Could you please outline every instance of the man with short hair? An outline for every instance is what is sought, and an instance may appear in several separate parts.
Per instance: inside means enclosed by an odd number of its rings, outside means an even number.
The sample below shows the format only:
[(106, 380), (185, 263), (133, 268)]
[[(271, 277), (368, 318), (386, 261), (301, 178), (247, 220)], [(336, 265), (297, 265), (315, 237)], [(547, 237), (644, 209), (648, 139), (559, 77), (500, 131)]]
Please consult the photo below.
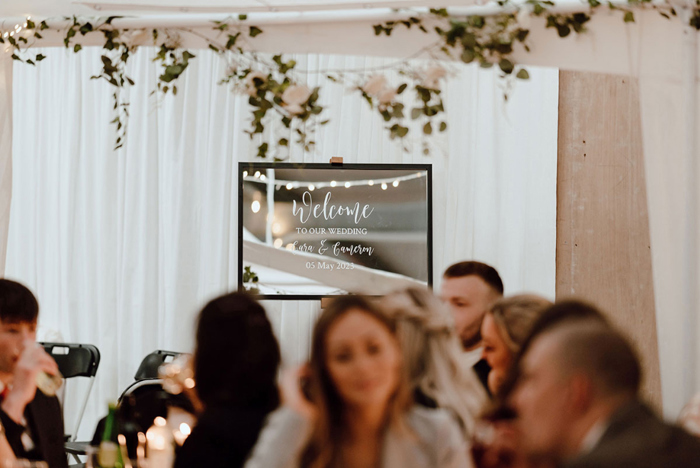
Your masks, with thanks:
[(503, 283), (497, 271), (489, 265), (475, 261), (464, 261), (452, 265), (444, 272), (441, 290), (441, 298), (449, 307), (454, 319), (455, 326), (464, 350), (465, 364), (472, 366), (484, 387), (488, 391), (487, 381), (490, 368), (486, 360), (482, 358), (482, 349), (481, 326), (485, 315), (494, 303), (503, 296)]
[(56, 376), (58, 369), (56, 363), (36, 342), (36, 330), (38, 314), (38, 304), (33, 294), (24, 286), (16, 282), (0, 278), (0, 417), (7, 439), (17, 458), (46, 461), (51, 468), (67, 468), (67, 459), (64, 447), (64, 429), (61, 409), (57, 398), (44, 395), (37, 387), (37, 376), (41, 372)]
[(641, 380), (641, 368), (635, 352), (621, 335), (601, 320), (587, 319), (561, 320), (541, 329), (528, 343), (521, 358), (518, 380), (509, 400), (517, 414), (516, 422), (522, 435), (521, 447), (531, 457), (549, 459), (567, 468), (670, 468), (700, 466), (700, 443), (680, 428), (665, 424), (637, 399)]

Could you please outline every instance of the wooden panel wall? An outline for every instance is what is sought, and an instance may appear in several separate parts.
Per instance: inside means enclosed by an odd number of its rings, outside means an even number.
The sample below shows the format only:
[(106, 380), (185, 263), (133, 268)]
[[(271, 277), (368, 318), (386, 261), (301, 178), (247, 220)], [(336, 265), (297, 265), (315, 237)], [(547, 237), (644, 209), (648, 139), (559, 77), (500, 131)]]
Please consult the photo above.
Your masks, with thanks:
[(635, 79), (620, 76), (562, 71), (560, 77), (558, 164), (556, 286), (557, 298), (575, 296), (590, 300), (608, 312), (614, 322), (630, 336), (642, 357), (645, 374), (644, 396), (657, 408), (661, 408), (661, 393), (645, 181), (643, 161), (638, 86)]

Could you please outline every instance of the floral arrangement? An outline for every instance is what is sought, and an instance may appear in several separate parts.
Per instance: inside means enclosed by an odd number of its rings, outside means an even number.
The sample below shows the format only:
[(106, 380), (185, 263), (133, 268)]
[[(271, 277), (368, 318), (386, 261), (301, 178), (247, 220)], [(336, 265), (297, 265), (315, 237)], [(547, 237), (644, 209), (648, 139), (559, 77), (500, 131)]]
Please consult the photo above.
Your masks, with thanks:
[[(81, 19), (74, 17), (69, 27), (61, 29), (65, 46), (77, 53), (83, 48), (75, 39), (79, 36), (103, 35), (102, 70), (91, 78), (104, 80), (114, 87), (114, 123), (117, 133), (114, 150), (124, 145), (128, 124), (128, 103), (121, 98), (123, 88), (134, 85), (134, 80), (127, 75), (127, 63), (138, 46), (151, 45), (159, 49), (154, 61), (162, 68), (154, 93), (177, 95), (177, 82), (196, 56), (182, 47), (182, 34), (198, 36), (229, 65), (220, 83), (248, 96), (251, 112), (250, 128), (246, 133), (252, 138), (263, 133), (266, 126), (275, 118), (296, 137), (292, 143), (285, 137), (272, 142), (278, 149), (295, 144), (310, 152), (315, 144), (313, 137), (316, 128), (329, 122), (323, 118), (324, 107), (320, 102), (322, 87), (308, 88), (296, 68), (296, 62), (277, 55), (270, 57), (255, 52), (250, 40), (263, 33), (263, 29), (248, 23), (246, 14), (226, 21), (211, 22), (218, 39), (213, 39), (188, 28), (121, 29), (112, 25), (116, 17), (100, 19)], [(529, 0), (517, 5), (508, 0), (497, 0), (503, 12), (495, 15), (454, 16), (446, 9), (431, 9), (425, 13), (408, 13), (406, 19), (373, 25), (374, 34), (390, 36), (396, 28), (415, 28), (437, 40), (420, 52), (430, 58), (426, 67), (411, 66), (408, 59), (386, 67), (398, 70), (400, 82), (390, 82), (381, 69), (367, 76), (359, 73), (327, 73), (325, 79), (342, 84), (366, 101), (370, 108), (381, 115), (391, 138), (402, 143), (404, 150), (409, 150), (408, 139), (410, 131), (408, 120), (420, 120), (423, 136), (446, 131), (445, 109), (441, 94), (444, 83), (450, 76), (445, 63), (450, 60), (479, 64), (483, 68), (498, 67), (504, 80), (530, 78), (527, 70), (514, 62), (512, 55), (517, 46), (529, 52), (528, 41), (531, 16), (546, 18), (546, 28), (555, 29), (559, 37), (583, 33), (594, 12), (603, 6), (599, 0), (587, 0), (588, 12), (565, 14), (550, 12), (554, 2), (547, 0)], [(52, 29), (46, 21), (37, 23), (28, 17), (24, 24), (5, 31), (0, 30), (0, 43), (12, 48), (12, 59), (35, 66), (46, 58), (43, 54), (32, 54), (32, 46), (40, 46), (44, 31)], [(635, 22), (633, 8), (651, 7), (659, 10), (661, 15), (669, 19), (677, 14), (672, 4), (653, 3), (649, 0), (628, 0), (623, 4), (608, 3), (607, 8), (624, 11), (624, 22)], [(700, 0), (694, 0), (689, 25), (700, 30)], [(257, 149), (257, 157), (269, 157), (270, 142), (262, 142)], [(430, 154), (430, 144), (423, 138), (423, 153)], [(413, 95), (409, 112), (406, 95)]]

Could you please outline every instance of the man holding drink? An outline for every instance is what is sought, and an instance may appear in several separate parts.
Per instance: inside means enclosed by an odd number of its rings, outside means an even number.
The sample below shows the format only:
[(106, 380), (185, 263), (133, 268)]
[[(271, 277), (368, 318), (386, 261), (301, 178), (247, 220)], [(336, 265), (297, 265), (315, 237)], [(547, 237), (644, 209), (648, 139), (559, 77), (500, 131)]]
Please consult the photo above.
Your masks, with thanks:
[[(38, 313), (38, 304), (33, 294), (21, 284), (5, 279), (0, 279), (0, 419), (5, 437), (17, 458), (46, 461), (51, 468), (67, 468), (67, 460), (64, 448), (63, 420), (60, 404), (56, 397), (47, 395), (37, 388), (37, 382), (51, 381), (51, 377), (60, 375), (55, 361), (36, 342), (36, 332)], [(0, 457), (4, 458), (2, 454), (2, 444), (0, 444)], [(51, 393), (45, 386), (45, 392)]]

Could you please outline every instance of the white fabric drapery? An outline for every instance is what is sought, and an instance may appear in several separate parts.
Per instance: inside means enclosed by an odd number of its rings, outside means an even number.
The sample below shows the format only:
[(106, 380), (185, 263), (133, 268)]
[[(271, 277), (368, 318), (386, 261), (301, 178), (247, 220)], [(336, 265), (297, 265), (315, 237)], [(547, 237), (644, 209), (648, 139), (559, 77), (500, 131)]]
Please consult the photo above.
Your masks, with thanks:
[(12, 95), (13, 63), (10, 52), (0, 48), (0, 278), (4, 271), (9, 229), (9, 221), (11, 201), (12, 181)]
[[(110, 87), (88, 78), (100, 68), (99, 50), (88, 48), (77, 55), (58, 48), (41, 51), (48, 57), (39, 67), (16, 66), (14, 97), (14, 183), (6, 276), (22, 281), (36, 293), (41, 305), (40, 327), (45, 331), (58, 331), (66, 341), (93, 343), (102, 351), (102, 362), (80, 435), (88, 437), (108, 398), (114, 399), (130, 382), (141, 358), (155, 349), (192, 350), (194, 317), (205, 301), (236, 286), (237, 160), (252, 160), (257, 144), (241, 132), (248, 126), (247, 99), (215, 84), (227, 66), (213, 54), (201, 50), (180, 83), (178, 96), (165, 98), (157, 105), (151, 95), (158, 71), (151, 61), (154, 51), (144, 48), (132, 57), (131, 74), (138, 84), (126, 92), (131, 114), (127, 144), (114, 153)], [(440, 143), (445, 150), (426, 158), (417, 151), (406, 154), (388, 139), (381, 119), (339, 85), (328, 89), (324, 97), (331, 123), (318, 132), (318, 147), (313, 156), (292, 152), (291, 161), (326, 162), (330, 156), (343, 156), (346, 162), (378, 163), (425, 162), (434, 164), (434, 269), (436, 278), (452, 262), (472, 257), (492, 264), (500, 270), (508, 292), (527, 290), (553, 297), (555, 276), (556, 175), (558, 79), (556, 70), (531, 70), (532, 80), (519, 83), (506, 104), (496, 74), (471, 67), (458, 67), (444, 94), (450, 130)], [(268, 301), (266, 305), (288, 364), (306, 358), (319, 302)], [(383, 63), (381, 59), (313, 55), (296, 57), (302, 69), (368, 68)], [(320, 78), (309, 74), (310, 86)]]

